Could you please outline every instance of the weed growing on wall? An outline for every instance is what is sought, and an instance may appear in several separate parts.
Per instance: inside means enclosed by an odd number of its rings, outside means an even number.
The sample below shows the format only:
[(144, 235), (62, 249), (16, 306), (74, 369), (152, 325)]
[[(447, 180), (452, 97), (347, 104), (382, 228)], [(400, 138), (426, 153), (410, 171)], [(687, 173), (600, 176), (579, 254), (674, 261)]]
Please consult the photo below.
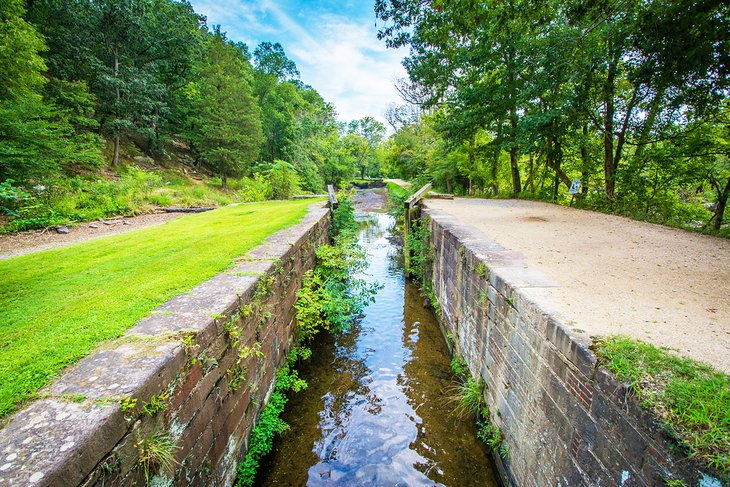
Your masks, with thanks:
[(345, 331), (354, 319), (374, 297), (378, 285), (370, 285), (352, 276), (366, 266), (365, 253), (356, 240), (357, 225), (354, 218), (354, 209), (347, 194), (342, 194), (337, 197), (340, 202), (338, 208), (334, 210), (331, 234), (333, 245), (321, 245), (316, 251), (317, 263), (314, 269), (305, 273), (302, 287), (297, 294), (296, 314), (299, 337), (299, 343), (288, 356), (287, 364), (277, 372), (275, 388), (252, 433), (246, 458), (239, 466), (236, 486), (248, 486), (253, 485), (261, 459), (271, 451), (275, 437), (287, 430), (288, 426), (280, 417), (284, 410), (288, 391), (299, 392), (307, 387), (307, 382), (300, 378), (294, 367), (297, 361), (309, 359), (312, 351), (304, 345), (321, 331)]
[(165, 432), (160, 432), (145, 438), (138, 438), (136, 445), (138, 452), (138, 457), (135, 467), (143, 472), (147, 486), (150, 485), (151, 479), (155, 472), (162, 471), (171, 475), (174, 470), (174, 452), (179, 448), (171, 437), (169, 433)]
[(302, 289), (297, 293), (296, 313), (299, 331), (302, 339), (308, 341), (321, 331), (341, 331), (348, 328), (353, 318), (361, 313), (366, 305), (373, 300), (378, 285), (369, 285), (364, 281), (353, 276), (367, 265), (364, 252), (356, 238), (357, 225), (354, 219), (354, 211), (348, 195), (340, 195), (339, 207), (333, 213), (332, 237), (333, 245), (321, 245), (316, 252), (317, 264), (314, 269), (305, 273)]
[(251, 434), (248, 451), (244, 460), (238, 467), (238, 474), (236, 482), (236, 487), (253, 485), (260, 462), (272, 449), (274, 438), (288, 429), (288, 425), (280, 417), (284, 410), (287, 399), (287, 391), (299, 392), (307, 387), (307, 382), (298, 377), (298, 372), (293, 368), (298, 360), (308, 358), (312, 352), (303, 347), (295, 347), (289, 354), (286, 365), (278, 371), (274, 390), (255, 427)]
[(500, 428), (492, 423), (489, 409), (484, 402), (484, 394), (486, 386), (482, 378), (474, 379), (471, 375), (465, 359), (461, 356), (455, 355), (451, 362), (451, 368), (458, 383), (452, 389), (448, 400), (455, 403), (454, 412), (461, 417), (471, 414), (476, 416), (477, 424), (477, 438), (484, 442), (494, 454), (498, 454), (505, 459), (509, 457), (507, 445), (503, 443), (504, 437)]
[(730, 476), (730, 375), (717, 371), (705, 364), (672, 354), (668, 350), (622, 336), (616, 336), (597, 340), (593, 347), (601, 365), (612, 371), (618, 380), (626, 382), (637, 397), (642, 406), (648, 410), (664, 425), (666, 433), (684, 447), (689, 457), (697, 459), (706, 465), (716, 469), (725, 477)]

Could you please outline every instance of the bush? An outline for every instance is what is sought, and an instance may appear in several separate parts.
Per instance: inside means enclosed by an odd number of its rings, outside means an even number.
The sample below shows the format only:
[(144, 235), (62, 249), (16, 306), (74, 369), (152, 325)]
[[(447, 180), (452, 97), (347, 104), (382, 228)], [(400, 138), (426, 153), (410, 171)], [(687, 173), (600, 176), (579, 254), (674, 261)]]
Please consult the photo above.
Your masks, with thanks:
[(236, 195), (244, 202), (257, 202), (269, 199), (272, 193), (272, 187), (269, 181), (265, 177), (264, 175), (258, 173), (250, 178), (245, 177), (240, 180), (240, 188)]
[(277, 159), (268, 171), (269, 184), (271, 185), (271, 198), (276, 200), (289, 199), (300, 191), (300, 181), (295, 169), (290, 163)]

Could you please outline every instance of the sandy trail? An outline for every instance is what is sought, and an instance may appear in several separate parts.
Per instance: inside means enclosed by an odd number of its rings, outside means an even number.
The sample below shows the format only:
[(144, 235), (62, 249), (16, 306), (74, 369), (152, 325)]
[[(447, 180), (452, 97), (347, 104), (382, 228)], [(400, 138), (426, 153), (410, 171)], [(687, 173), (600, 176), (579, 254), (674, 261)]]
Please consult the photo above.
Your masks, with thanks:
[(544, 203), (519, 200), (492, 200), (457, 199), (450, 200), (427, 200), (428, 207), (442, 210), (479, 229), (488, 238), (511, 250), (521, 251), (531, 265), (549, 278), (559, 282), (561, 287), (551, 288), (556, 307), (575, 331), (593, 336), (623, 334), (675, 349), (684, 354), (730, 372), (730, 240), (717, 238), (614, 216)]
[[(86, 241), (117, 234), (125, 233), (143, 228), (159, 225), (183, 215), (179, 213), (158, 213), (122, 218), (127, 224), (119, 223), (108, 225), (98, 221), (80, 223), (72, 227), (68, 227), (70, 231), (68, 234), (58, 234), (55, 230), (22, 232), (15, 234), (0, 235), (0, 260), (67, 245), (78, 242)], [(121, 217), (117, 219), (109, 219), (106, 221), (122, 221)]]

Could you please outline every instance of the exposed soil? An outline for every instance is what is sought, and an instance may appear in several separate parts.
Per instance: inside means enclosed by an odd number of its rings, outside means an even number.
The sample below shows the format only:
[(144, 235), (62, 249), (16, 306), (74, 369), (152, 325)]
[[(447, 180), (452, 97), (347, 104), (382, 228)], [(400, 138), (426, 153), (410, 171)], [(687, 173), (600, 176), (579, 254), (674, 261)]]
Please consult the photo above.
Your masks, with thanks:
[(622, 334), (672, 348), (730, 373), (730, 240), (718, 238), (632, 220), (627, 218), (532, 201), (456, 199), (452, 200), (429, 200), (426, 205), (444, 211), (477, 228), (489, 239), (511, 250), (521, 251), (531, 265), (549, 278), (559, 282), (561, 287), (551, 288), (556, 308), (569, 322), (574, 331), (592, 336)]
[(39, 230), (14, 234), (0, 235), (0, 260), (48, 249), (116, 234), (125, 233), (147, 227), (155, 226), (180, 217), (181, 213), (159, 213), (130, 217), (105, 219), (106, 223), (98, 221), (80, 223), (73, 226), (68, 226), (69, 234), (58, 234), (55, 229)]

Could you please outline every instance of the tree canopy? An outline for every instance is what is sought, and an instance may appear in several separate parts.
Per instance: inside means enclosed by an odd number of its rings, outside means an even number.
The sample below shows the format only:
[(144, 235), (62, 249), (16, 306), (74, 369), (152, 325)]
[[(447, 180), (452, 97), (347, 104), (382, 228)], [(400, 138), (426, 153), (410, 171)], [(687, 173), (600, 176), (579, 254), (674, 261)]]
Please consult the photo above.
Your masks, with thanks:
[[(564, 197), (574, 177), (583, 181), (579, 204), (626, 212), (639, 217), (677, 224), (699, 219), (720, 229), (727, 201), (722, 190), (728, 182), (716, 169), (726, 157), (727, 121), (730, 13), (726, 2), (707, 0), (690, 3), (680, 0), (586, 2), (582, 0), (536, 2), (509, 0), (419, 2), (415, 0), (376, 0), (375, 12), (381, 22), (379, 36), (390, 47), (409, 46), (410, 54), (404, 62), (410, 79), (399, 86), (405, 100), (426, 116), (414, 122), (401, 123), (390, 144), (398, 145), (405, 124), (419, 125), (411, 134), (432, 130), (436, 136), (431, 147), (440, 154), (422, 167), (436, 185), (472, 194), (495, 194), (505, 191), (500, 181), (509, 180), (509, 194), (557, 199)], [(711, 157), (686, 150), (690, 140), (715, 149)], [(391, 159), (396, 167), (407, 168), (413, 164)], [(391, 111), (391, 117), (397, 121), (399, 111)]]

